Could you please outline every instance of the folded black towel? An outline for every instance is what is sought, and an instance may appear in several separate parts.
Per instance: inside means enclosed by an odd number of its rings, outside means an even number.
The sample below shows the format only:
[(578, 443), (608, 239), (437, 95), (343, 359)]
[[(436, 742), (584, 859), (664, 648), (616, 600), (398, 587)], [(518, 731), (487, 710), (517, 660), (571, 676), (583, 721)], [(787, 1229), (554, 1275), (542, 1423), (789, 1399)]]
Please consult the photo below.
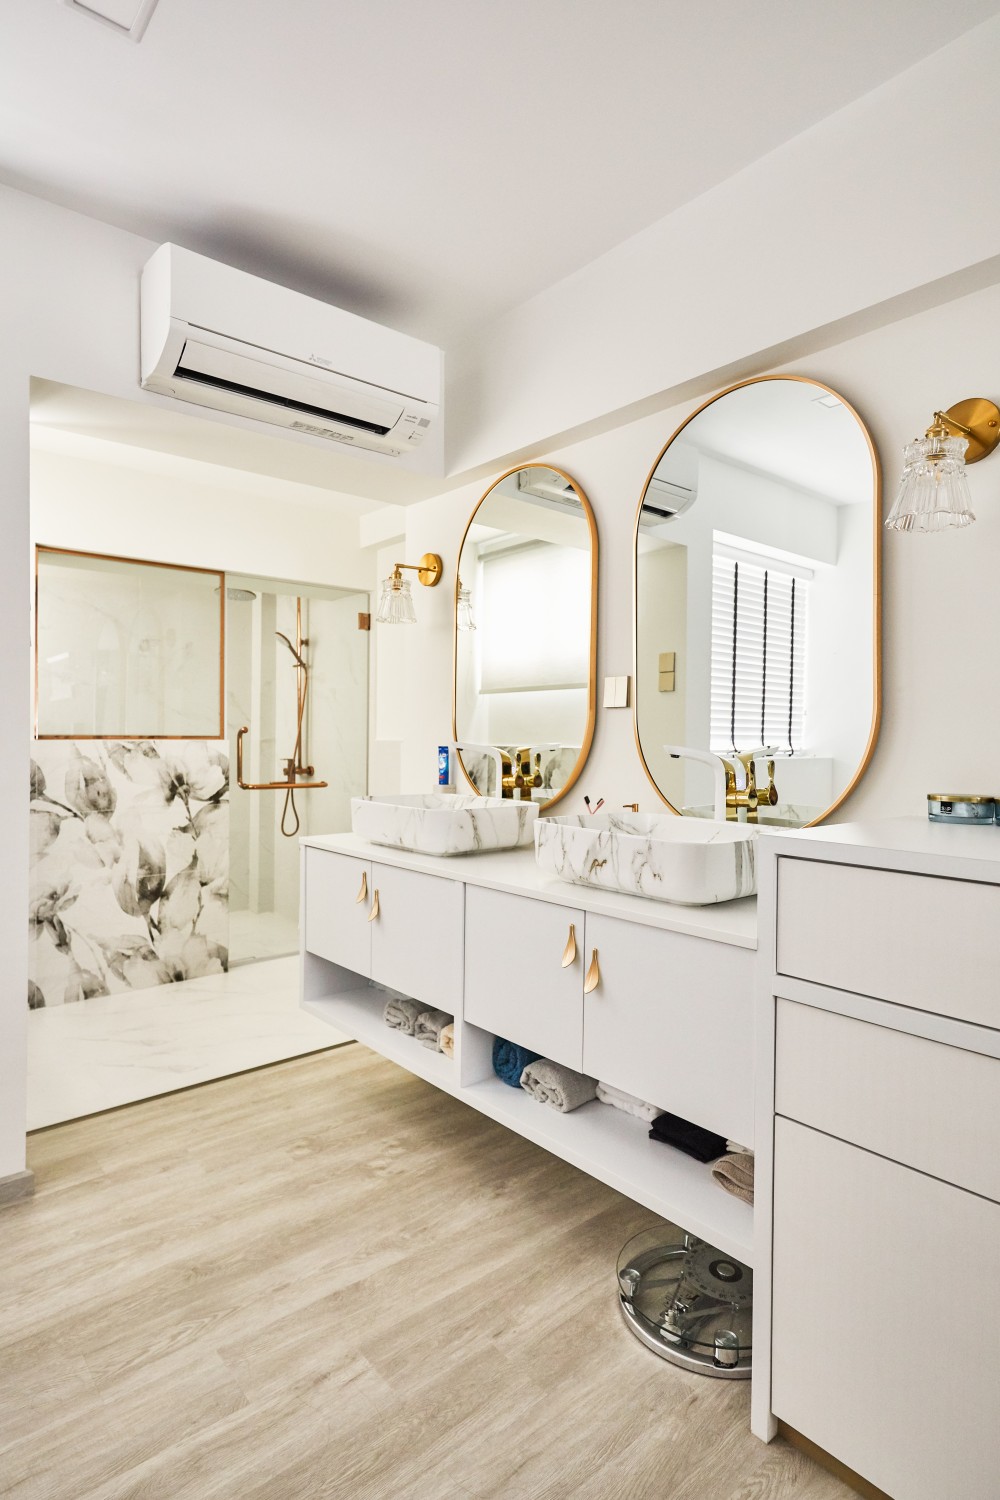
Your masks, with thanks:
[(649, 1137), (670, 1145), (699, 1161), (705, 1163), (715, 1160), (726, 1153), (727, 1143), (725, 1138), (672, 1114), (662, 1113), (655, 1119), (649, 1132)]

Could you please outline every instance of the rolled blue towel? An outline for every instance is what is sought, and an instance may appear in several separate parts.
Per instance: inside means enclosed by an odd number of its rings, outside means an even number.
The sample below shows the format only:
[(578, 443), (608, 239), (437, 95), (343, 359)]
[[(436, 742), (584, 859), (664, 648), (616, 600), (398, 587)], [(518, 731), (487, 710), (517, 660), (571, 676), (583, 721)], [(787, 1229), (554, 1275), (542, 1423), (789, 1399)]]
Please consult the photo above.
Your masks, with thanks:
[(506, 1084), (515, 1088), (520, 1088), (521, 1074), (526, 1066), (539, 1058), (539, 1054), (498, 1037), (494, 1041), (492, 1055), (493, 1068), (497, 1076)]

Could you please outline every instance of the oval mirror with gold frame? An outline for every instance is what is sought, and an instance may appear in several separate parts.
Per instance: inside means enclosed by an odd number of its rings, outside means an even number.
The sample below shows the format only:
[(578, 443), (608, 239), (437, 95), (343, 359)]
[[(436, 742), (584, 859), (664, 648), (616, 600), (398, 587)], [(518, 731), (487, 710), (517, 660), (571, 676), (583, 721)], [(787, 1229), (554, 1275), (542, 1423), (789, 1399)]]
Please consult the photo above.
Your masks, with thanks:
[(821, 382), (800, 376), (773, 375), (742, 381), (704, 402), (676, 429), (656, 458), (641, 496), (635, 527), (634, 717), (637, 744), (647, 773), (662, 801), (675, 813), (789, 827), (812, 826), (831, 814), (855, 788), (875, 748), (881, 709), (880, 567), (881, 563), (880, 468), (875, 445), (861, 417), (844, 397)]
[(460, 548), (455, 601), (453, 728), (463, 777), (481, 794), (530, 800), (548, 809), (567, 793), (578, 778), (589, 752), (595, 726), (598, 547), (595, 519), (587, 496), (569, 475), (549, 464), (531, 463), (506, 471), (487, 489), (470, 517)]

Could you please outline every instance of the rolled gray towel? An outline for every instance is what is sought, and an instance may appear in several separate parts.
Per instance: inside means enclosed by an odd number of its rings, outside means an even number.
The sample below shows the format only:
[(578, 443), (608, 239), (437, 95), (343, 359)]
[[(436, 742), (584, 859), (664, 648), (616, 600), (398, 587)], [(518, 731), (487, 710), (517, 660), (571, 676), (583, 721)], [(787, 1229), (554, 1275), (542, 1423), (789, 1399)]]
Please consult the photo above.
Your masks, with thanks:
[(404, 997), (392, 997), (387, 1000), (384, 1012), (384, 1020), (389, 1027), (407, 1035), (413, 1035), (417, 1020), (425, 1008), (420, 1002)]
[(526, 1065), (521, 1075), (521, 1087), (539, 1102), (547, 1104), (561, 1112), (567, 1113), (596, 1098), (597, 1084), (596, 1080), (555, 1062), (540, 1058)]
[(624, 1091), (603, 1082), (598, 1082), (596, 1091), (597, 1097), (601, 1102), (612, 1106), (649, 1123), (663, 1112), (661, 1108), (650, 1104)]
[(428, 1048), (437, 1051), (441, 1050), (440, 1042), (442, 1029), (453, 1022), (453, 1016), (438, 1009), (423, 1009), (418, 1016), (413, 1031), (415, 1038)]

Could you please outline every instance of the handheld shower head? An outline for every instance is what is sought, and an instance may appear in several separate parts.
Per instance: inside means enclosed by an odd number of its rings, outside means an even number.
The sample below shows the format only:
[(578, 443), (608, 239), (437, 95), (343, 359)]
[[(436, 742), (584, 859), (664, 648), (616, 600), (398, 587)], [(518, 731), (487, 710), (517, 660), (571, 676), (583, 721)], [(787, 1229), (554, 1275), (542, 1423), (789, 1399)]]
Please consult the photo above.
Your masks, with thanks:
[(308, 670), (307, 664), (295, 647), (287, 635), (280, 631), (276, 631), (275, 635), (285, 643), (294, 658), (296, 665), (304, 670)]

